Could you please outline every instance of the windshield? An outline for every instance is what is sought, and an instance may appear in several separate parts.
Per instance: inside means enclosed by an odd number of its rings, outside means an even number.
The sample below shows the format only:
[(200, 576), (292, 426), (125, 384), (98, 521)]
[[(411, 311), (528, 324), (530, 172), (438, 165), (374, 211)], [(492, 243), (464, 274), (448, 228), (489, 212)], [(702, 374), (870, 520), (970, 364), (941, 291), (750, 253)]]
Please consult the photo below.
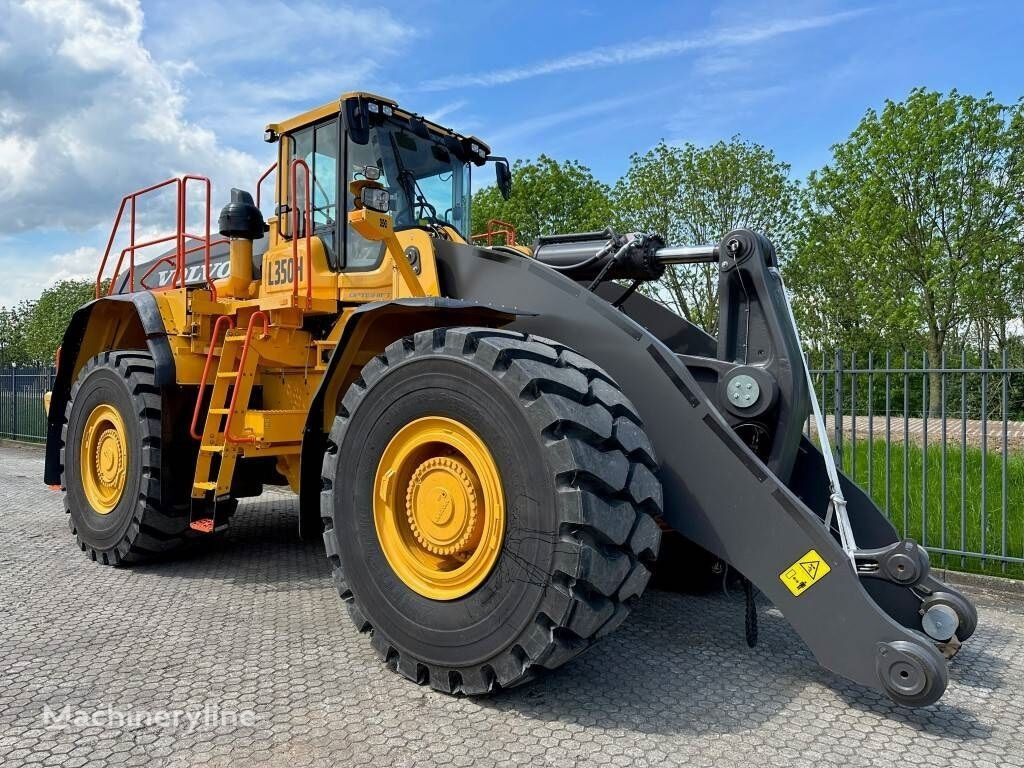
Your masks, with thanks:
[(443, 137), (433, 133), (427, 138), (413, 132), (408, 126), (388, 122), (371, 129), (368, 144), (361, 145), (350, 142), (348, 179), (353, 181), (366, 165), (375, 165), (381, 172), (380, 180), (391, 194), (390, 210), (396, 229), (428, 225), (450, 225), (466, 238), (470, 230), (470, 164), (461, 160), (450, 150)]

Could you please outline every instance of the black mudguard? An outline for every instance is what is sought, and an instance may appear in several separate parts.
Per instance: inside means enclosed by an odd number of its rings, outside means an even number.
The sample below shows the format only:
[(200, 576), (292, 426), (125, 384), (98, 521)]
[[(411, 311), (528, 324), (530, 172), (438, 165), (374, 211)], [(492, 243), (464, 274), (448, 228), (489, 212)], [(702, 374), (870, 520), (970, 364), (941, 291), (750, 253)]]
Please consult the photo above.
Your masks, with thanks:
[(114, 302), (132, 305), (155, 363), (156, 384), (162, 388), (175, 385), (175, 366), (163, 321), (155, 298), (149, 291), (124, 294), (115, 294), (97, 299), (84, 305), (75, 312), (64, 334), (61, 346), (61, 362), (58, 367), (48, 411), (44, 479), (47, 484), (56, 485), (61, 482), (60, 446), (64, 415), (73, 382), (72, 377), (80, 366), (79, 353), (89, 328), (89, 322), (95, 308), (104, 303)]
[(340, 398), (358, 370), (353, 368), (350, 355), (355, 351), (380, 353), (394, 340), (427, 329), (448, 326), (475, 326), (502, 327), (515, 320), (518, 312), (515, 308), (480, 301), (434, 297), (423, 297), (368, 303), (357, 308), (345, 328), (328, 364), (327, 369), (312, 400), (303, 437), (300, 462), (300, 501), (299, 534), (305, 540), (319, 540), (322, 535), (320, 508), (320, 478), (327, 433), (324, 427), (325, 407), (331, 416), (336, 412), (338, 402), (327, 402), (331, 397)]
[[(787, 444), (769, 457), (783, 475), (777, 474), (743, 442), (684, 361), (688, 355), (714, 354), (714, 344), (706, 334), (647, 306), (646, 320), (660, 324), (657, 334), (580, 285), (532, 259), (440, 241), (435, 245), (443, 293), (466, 300), (529, 310), (511, 326), (569, 344), (607, 370), (638, 409), (658, 455), (667, 524), (745, 574), (778, 607), (824, 667), (865, 686), (885, 690), (884, 678), (896, 674), (893, 659), (915, 658), (931, 677), (927, 692), (903, 703), (926, 704), (939, 698), (947, 682), (944, 659), (930, 639), (896, 620), (866, 591), (852, 563), (820, 518), (799, 496), (817, 504), (816, 493), (826, 487), (823, 473), (796, 492), (787, 483), (802, 453), (815, 447), (800, 442), (799, 428), (806, 413), (806, 403), (791, 402), (792, 413), (786, 414)], [(813, 549), (831, 570), (794, 595), (782, 579)], [(853, 514), (885, 520), (870, 501), (867, 508), (855, 503)], [(895, 539), (895, 532), (872, 523), (881, 538)], [(778, 317), (778, 306), (766, 314)], [(790, 393), (799, 398), (799, 387)]]

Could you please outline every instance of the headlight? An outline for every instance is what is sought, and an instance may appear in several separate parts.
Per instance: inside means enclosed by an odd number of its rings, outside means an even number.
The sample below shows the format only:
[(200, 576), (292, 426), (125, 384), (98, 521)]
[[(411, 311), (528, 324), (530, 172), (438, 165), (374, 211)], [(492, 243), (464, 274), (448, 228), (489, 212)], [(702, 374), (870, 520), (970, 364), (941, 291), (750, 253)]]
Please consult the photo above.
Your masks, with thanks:
[(365, 207), (378, 212), (385, 212), (389, 211), (390, 195), (386, 189), (374, 187), (364, 187), (361, 192), (361, 201)]

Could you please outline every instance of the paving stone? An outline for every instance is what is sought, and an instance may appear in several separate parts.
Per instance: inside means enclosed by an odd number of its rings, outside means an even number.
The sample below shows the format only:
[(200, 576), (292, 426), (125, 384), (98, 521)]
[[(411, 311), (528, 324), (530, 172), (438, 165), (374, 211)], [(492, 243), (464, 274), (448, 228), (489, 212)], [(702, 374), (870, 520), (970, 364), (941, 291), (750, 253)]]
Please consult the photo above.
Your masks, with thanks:
[[(979, 629), (950, 668), (950, 687), (938, 705), (909, 711), (821, 669), (776, 610), (763, 607), (759, 646), (748, 650), (743, 639), (742, 601), (717, 594), (697, 596), (651, 591), (624, 625), (575, 662), (524, 687), (481, 698), (452, 698), (417, 686), (386, 670), (339, 604), (320, 545), (298, 541), (295, 497), (277, 492), (241, 504), (226, 538), (177, 560), (118, 570), (86, 561), (68, 531), (59, 496), (43, 486), (41, 450), (0, 443), (0, 486), (6, 503), (0, 521), (0, 700), (0, 766), (325, 766), (329, 765), (456, 766), (783, 766), (1024, 766), (1024, 605), (1003, 594), (976, 593), (982, 613)], [(46, 727), (44, 706), (59, 714), (64, 706), (87, 715), (110, 707), (126, 715), (220, 713), (214, 724), (132, 722)]]

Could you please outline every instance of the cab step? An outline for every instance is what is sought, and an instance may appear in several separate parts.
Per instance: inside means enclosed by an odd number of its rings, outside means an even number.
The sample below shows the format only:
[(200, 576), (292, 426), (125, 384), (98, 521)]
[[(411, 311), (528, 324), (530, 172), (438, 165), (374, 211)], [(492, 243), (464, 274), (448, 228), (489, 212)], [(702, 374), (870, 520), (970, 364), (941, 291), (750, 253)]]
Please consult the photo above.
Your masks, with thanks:
[(189, 524), (190, 529), (200, 533), (207, 534), (222, 531), (227, 529), (227, 524), (223, 523), (219, 526), (215, 526), (214, 519), (208, 517), (204, 518), (199, 518), (192, 520)]

